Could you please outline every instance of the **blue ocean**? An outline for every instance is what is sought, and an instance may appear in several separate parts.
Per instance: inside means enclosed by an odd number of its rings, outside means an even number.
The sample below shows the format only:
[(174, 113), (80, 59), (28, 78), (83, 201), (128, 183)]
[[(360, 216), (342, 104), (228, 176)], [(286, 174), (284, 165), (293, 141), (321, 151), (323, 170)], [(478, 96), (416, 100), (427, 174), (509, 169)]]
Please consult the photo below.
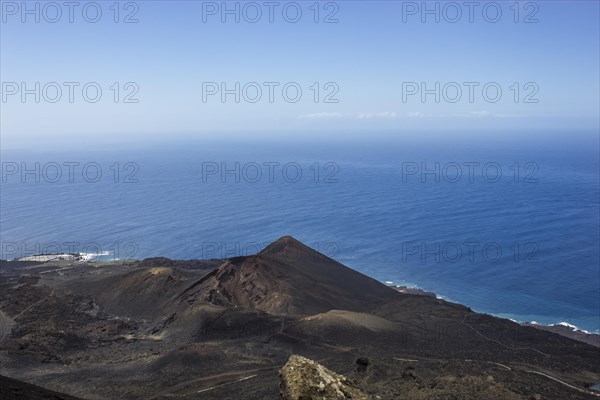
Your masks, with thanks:
[(193, 139), (166, 141), (141, 140), (137, 142), (79, 146), (52, 146), (38, 150), (2, 149), (1, 226), (2, 258), (10, 259), (45, 252), (87, 252), (102, 260), (162, 256), (181, 259), (228, 257), (253, 253), (280, 237), (288, 234), (350, 267), (384, 282), (421, 288), (479, 311), (517, 320), (548, 324), (565, 322), (592, 332), (600, 332), (600, 206), (598, 132), (458, 134), (427, 133), (355, 135), (341, 132), (322, 136), (297, 134), (251, 138)]

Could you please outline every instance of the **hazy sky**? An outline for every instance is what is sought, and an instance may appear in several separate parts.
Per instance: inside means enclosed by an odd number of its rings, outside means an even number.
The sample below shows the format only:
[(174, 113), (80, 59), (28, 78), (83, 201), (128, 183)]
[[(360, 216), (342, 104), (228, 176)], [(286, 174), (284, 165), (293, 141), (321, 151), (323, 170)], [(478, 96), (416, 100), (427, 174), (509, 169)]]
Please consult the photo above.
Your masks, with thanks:
[(1, 52), (2, 109), (1, 113), (2, 145), (10, 146), (42, 139), (124, 137), (131, 135), (166, 135), (183, 132), (205, 135), (219, 131), (328, 131), (392, 129), (399, 132), (420, 129), (598, 129), (599, 97), (599, 1), (475, 2), (426, 2), (426, 7), (439, 13), (425, 14), (422, 2), (381, 1), (297, 2), (227, 2), (226, 8), (240, 12), (223, 13), (224, 3), (195, 1), (151, 1), (121, 2), (117, 16), (114, 2), (75, 2), (71, 9), (62, 2), (27, 2), (28, 14), (21, 2), (2, 1)]

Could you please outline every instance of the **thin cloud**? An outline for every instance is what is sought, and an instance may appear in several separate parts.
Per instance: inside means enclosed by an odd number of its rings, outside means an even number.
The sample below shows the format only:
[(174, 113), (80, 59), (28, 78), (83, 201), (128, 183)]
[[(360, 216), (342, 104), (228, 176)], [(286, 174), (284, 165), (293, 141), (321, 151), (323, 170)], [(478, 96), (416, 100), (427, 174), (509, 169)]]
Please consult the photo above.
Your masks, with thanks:
[(299, 116), (299, 118), (304, 119), (325, 119), (342, 118), (343, 114), (335, 112), (318, 112), (320, 113), (315, 113), (303, 114)]
[(350, 119), (393, 119), (401, 117), (397, 112), (386, 111), (384, 112), (366, 112), (350, 113), (328, 112), (323, 112), (303, 114), (298, 117), (301, 119), (337, 119), (341, 118)]
[(449, 117), (468, 118), (475, 118), (479, 119), (486, 118), (517, 118), (530, 117), (530, 115), (508, 114), (500, 114), (494, 113), (487, 111), (473, 111), (467, 114), (461, 114), (449, 115)]
[(357, 118), (360, 119), (371, 119), (375, 118), (380, 119), (393, 119), (398, 117), (398, 113), (396, 112), (379, 112), (375, 113), (361, 113), (357, 114)]

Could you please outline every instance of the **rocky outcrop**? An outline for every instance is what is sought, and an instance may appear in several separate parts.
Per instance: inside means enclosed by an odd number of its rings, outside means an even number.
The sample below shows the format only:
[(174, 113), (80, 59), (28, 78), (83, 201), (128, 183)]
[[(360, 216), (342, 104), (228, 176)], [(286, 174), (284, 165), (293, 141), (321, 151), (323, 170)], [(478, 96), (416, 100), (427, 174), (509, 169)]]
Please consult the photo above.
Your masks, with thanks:
[(312, 399), (327, 400), (340, 400), (344, 399), (363, 400), (370, 399), (367, 395), (359, 389), (354, 386), (347, 378), (328, 369), (316, 362), (306, 358), (296, 355), (292, 355), (280, 372), (281, 383), (280, 384), (280, 398), (283, 400), (308, 400)]

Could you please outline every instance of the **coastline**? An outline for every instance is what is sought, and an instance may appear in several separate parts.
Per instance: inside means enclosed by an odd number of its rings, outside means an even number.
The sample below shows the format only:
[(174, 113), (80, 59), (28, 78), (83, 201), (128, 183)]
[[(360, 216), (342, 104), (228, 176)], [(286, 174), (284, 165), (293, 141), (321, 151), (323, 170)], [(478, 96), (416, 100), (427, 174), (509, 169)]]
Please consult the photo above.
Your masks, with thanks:
[[(500, 315), (490, 314), (496, 317), (501, 318), (508, 319), (524, 327), (529, 327), (558, 334), (572, 339), (592, 345), (596, 347), (600, 347), (600, 333), (589, 332), (566, 322), (561, 322), (550, 324), (541, 324), (535, 321), (517, 321), (513, 319), (507, 318)], [(384, 283), (401, 293), (416, 295), (433, 297), (447, 301), (448, 299), (433, 292), (427, 291), (421, 288), (390, 284), (390, 281), (385, 281)], [(462, 305), (469, 307), (468, 305), (463, 304)]]
[(530, 322), (520, 323), (522, 326), (531, 327), (537, 329), (551, 332), (576, 340), (598, 347), (600, 347), (600, 333), (592, 333), (581, 329), (565, 322), (561, 322), (556, 324), (546, 325), (539, 324), (534, 321)]

